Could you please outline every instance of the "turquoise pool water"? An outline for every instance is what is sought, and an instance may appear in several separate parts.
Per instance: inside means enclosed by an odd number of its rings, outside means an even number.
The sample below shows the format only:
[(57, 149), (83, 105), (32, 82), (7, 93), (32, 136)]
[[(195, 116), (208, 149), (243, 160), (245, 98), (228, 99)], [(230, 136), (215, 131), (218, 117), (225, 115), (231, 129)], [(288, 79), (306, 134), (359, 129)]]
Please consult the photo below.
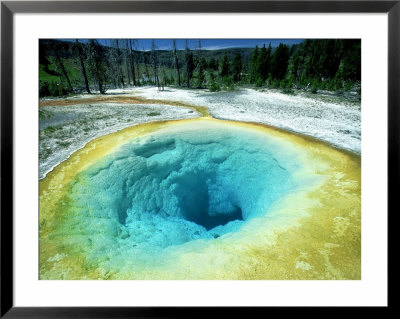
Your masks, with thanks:
[(74, 240), (83, 236), (87, 242), (86, 248), (92, 251), (103, 251), (111, 249), (118, 243), (137, 251), (150, 251), (154, 248), (161, 249), (199, 239), (212, 240), (240, 229), (243, 224), (251, 218), (268, 214), (268, 209), (280, 198), (286, 195), (296, 187), (292, 174), (300, 168), (298, 162), (290, 151), (266, 135), (253, 130), (226, 126), (211, 125), (202, 128), (186, 126), (182, 128), (164, 129), (130, 141), (79, 174), (72, 184), (68, 193), (70, 214), (67, 221), (70, 234), (75, 234)]

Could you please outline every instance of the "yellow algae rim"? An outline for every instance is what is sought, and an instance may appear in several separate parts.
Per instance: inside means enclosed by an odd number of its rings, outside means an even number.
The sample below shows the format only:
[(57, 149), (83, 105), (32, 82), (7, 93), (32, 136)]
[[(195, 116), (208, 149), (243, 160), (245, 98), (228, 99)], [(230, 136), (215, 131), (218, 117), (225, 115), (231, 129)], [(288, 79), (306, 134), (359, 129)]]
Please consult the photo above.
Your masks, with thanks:
[[(40, 279), (46, 279), (296, 279), (361, 279), (361, 179), (360, 156), (332, 148), (329, 144), (315, 139), (260, 124), (220, 120), (205, 117), (195, 119), (147, 123), (132, 127), (95, 139), (58, 166), (44, 179), (40, 181)], [(212, 121), (256, 130), (289, 142), (304, 154), (304, 160), (311, 171), (325, 177), (324, 182), (317, 188), (305, 188), (280, 200), (267, 214), (280, 218), (261, 218), (246, 224), (247, 235), (243, 237), (234, 234), (214, 241), (202, 248), (202, 254), (191, 253), (187, 251), (176, 252), (163, 269), (147, 269), (136, 272), (122, 271), (117, 274), (100, 267), (93, 268), (85, 263), (85, 257), (81, 255), (70, 256), (51, 240), (52, 222), (62, 210), (58, 202), (65, 194), (67, 190), (66, 185), (73, 180), (74, 176), (104, 156), (110, 153), (127, 140), (138, 137), (168, 126), (186, 123), (201, 123), (201, 121)], [(212, 260), (218, 260), (219, 268), (210, 269), (207, 265)]]

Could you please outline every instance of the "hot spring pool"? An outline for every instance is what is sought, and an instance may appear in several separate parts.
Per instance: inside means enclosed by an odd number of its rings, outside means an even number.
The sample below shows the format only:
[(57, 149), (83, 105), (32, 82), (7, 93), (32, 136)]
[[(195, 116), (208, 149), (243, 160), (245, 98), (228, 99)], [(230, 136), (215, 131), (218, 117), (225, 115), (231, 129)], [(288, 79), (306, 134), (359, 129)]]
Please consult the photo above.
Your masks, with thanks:
[[(82, 225), (81, 232), (92, 233), (105, 233), (104, 224), (117, 224), (121, 232), (117, 239), (129, 241), (137, 247), (148, 246), (166, 247), (183, 243), (201, 238), (212, 239), (238, 229), (244, 223), (253, 217), (267, 214), (269, 208), (275, 201), (289, 192), (295, 187), (291, 174), (301, 165), (286, 152), (278, 153), (277, 146), (260, 134), (231, 128), (214, 126), (209, 128), (199, 127), (186, 127), (174, 130), (162, 130), (131, 141), (79, 174), (77, 178), (80, 182), (73, 184), (69, 192), (75, 201), (69, 206), (80, 213), (76, 216), (76, 225)], [(81, 218), (88, 222), (80, 223)]]
[[(298, 202), (298, 212), (290, 214), (279, 212), (282, 207), (296, 206), (296, 201), (304, 191), (320, 186), (326, 178), (317, 171), (327, 167), (324, 163), (308, 162), (310, 158), (296, 145), (275, 134), (267, 134), (260, 129), (221, 121), (199, 119), (169, 124), (149, 125), (113, 134), (87, 146), (61, 165), (42, 182), (40, 207), (41, 229), (41, 264), (43, 277), (47, 278), (49, 273), (48, 266), (63, 265), (63, 277), (91, 278), (91, 274), (105, 278), (145, 278), (174, 277), (176, 270), (184, 267), (184, 260), (195, 253), (199, 259), (218, 253), (224, 268), (236, 262), (237, 252), (227, 261), (227, 248), (242, 249), (247, 237), (247, 245), (257, 239), (261, 242), (271, 235), (272, 225), (281, 227), (292, 226), (294, 219), (307, 216), (308, 212), (301, 209), (306, 201)], [(292, 199), (290, 205), (283, 204), (288, 197)], [(258, 238), (262, 229), (265, 237)]]

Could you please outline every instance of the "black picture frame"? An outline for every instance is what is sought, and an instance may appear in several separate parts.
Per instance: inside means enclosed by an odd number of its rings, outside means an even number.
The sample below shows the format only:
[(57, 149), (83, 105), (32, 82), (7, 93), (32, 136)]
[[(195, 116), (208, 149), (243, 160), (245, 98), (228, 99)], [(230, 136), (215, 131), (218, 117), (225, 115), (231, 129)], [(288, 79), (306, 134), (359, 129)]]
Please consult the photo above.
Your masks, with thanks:
[[(400, 75), (400, 0), (395, 1), (1, 1), (1, 8), (1, 282), (1, 317), (10, 318), (162, 318), (188, 317), (211, 314), (224, 317), (227, 313), (225, 308), (158, 307), (151, 308), (141, 307), (29, 307), (15, 307), (13, 301), (13, 107), (13, 18), (15, 13), (124, 13), (128, 12), (145, 13), (210, 13), (237, 12), (254, 13), (258, 12), (273, 13), (388, 13), (388, 150), (388, 208), (388, 219), (397, 206), (399, 179), (399, 151), (400, 137), (399, 133)], [(236, 315), (249, 315), (249, 309), (243, 307), (234, 310)], [(297, 314), (304, 312), (306, 308), (293, 308), (289, 309)], [(389, 296), (388, 307), (382, 307), (389, 310), (391, 304)]]

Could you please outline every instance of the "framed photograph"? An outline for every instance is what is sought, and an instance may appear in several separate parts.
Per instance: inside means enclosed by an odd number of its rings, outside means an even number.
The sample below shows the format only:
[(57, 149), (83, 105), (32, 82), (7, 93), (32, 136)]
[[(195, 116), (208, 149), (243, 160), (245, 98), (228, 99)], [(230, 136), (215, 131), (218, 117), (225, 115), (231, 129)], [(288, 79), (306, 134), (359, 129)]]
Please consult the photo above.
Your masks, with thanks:
[(188, 317), (193, 311), (221, 313), (225, 307), (238, 307), (238, 311), (248, 311), (248, 307), (339, 307), (389, 307), (388, 255), (389, 213), (394, 206), (398, 184), (399, 142), (399, 29), (400, 5), (398, 1), (70, 1), (1, 1), (1, 317)]

